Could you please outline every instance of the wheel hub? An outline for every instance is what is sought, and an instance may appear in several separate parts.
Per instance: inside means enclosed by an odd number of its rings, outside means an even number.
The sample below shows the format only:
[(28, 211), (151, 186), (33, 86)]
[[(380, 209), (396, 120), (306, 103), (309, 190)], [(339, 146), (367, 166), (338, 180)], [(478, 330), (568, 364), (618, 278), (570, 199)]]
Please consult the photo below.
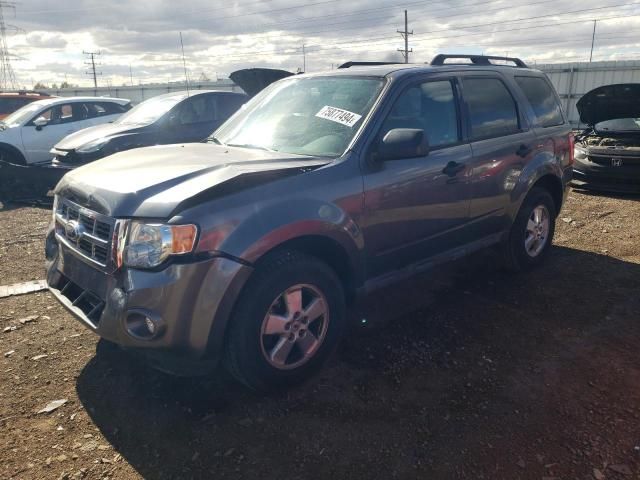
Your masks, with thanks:
[(279, 369), (290, 369), (298, 367), (305, 363), (316, 354), (325, 337), (329, 319), (328, 304), (324, 296), (316, 287), (309, 285), (295, 285), (279, 295), (274, 301), (264, 319), (262, 324), (261, 347), (265, 359), (273, 366)]

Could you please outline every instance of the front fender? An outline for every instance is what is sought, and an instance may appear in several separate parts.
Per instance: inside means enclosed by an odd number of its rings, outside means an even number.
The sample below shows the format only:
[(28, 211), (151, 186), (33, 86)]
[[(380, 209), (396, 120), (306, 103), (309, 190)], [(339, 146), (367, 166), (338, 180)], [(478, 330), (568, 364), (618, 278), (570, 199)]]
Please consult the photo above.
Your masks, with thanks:
[[(330, 239), (342, 248), (350, 259), (359, 259), (364, 248), (363, 236), (357, 224), (341, 206), (316, 200), (305, 199), (287, 204), (275, 204), (254, 213), (237, 226), (220, 246), (220, 250), (253, 264), (266, 253), (289, 241), (304, 237), (321, 237)], [(352, 266), (357, 271), (359, 262), (356, 260)]]

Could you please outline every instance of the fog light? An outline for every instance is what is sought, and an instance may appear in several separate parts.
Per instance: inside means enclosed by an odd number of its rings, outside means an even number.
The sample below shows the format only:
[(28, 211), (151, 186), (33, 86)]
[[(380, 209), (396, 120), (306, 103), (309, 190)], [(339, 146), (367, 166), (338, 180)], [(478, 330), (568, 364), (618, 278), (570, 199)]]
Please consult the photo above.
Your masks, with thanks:
[(164, 328), (164, 324), (161, 317), (151, 312), (140, 309), (136, 309), (128, 311), (125, 321), (125, 328), (128, 334), (137, 339), (148, 340), (159, 337), (163, 332)]

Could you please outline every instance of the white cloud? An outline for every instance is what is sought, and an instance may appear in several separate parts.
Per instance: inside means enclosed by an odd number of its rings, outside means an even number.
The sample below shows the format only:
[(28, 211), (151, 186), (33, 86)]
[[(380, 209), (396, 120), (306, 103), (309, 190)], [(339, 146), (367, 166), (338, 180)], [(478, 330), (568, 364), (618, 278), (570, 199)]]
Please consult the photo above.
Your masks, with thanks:
[(236, 69), (251, 66), (270, 66), (294, 71), (303, 66), (302, 45), (305, 44), (307, 71), (316, 71), (330, 68), (347, 60), (397, 60), (403, 42), (396, 30), (403, 27), (403, 8), (409, 9), (409, 27), (415, 32), (410, 38), (412, 61), (425, 62), (438, 52), (507, 54), (538, 62), (588, 60), (593, 18), (599, 18), (594, 60), (627, 59), (640, 53), (635, 34), (640, 26), (640, 5), (622, 0), (582, 0), (579, 4), (566, 0), (440, 0), (408, 0), (402, 5), (392, 0), (306, 0), (239, 0), (225, 3), (197, 0), (186, 2), (121, 0), (117, 2), (98, 0), (31, 0), (18, 5), (16, 15), (10, 21), (28, 32), (9, 37), (10, 52), (20, 57), (12, 62), (20, 84), (30, 85), (32, 81), (60, 82), (66, 78), (70, 82), (88, 86), (91, 81), (85, 73), (83, 50), (102, 51), (99, 58), (102, 82), (116, 85), (129, 82), (129, 65), (137, 82), (176, 80), (183, 76), (178, 32), (183, 31), (188, 70), (193, 78), (203, 72), (210, 77), (226, 75)]

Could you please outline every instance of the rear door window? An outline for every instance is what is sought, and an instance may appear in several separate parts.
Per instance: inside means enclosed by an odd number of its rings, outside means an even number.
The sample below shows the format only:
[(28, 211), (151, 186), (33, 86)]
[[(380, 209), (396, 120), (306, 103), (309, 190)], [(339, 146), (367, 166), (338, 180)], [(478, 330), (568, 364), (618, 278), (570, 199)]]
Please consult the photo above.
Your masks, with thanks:
[(498, 137), (517, 133), (520, 129), (516, 102), (504, 83), (498, 78), (464, 78), (463, 81), (465, 101), (468, 107), (471, 127), (471, 135), (474, 140)]
[(564, 121), (560, 105), (551, 87), (546, 79), (540, 77), (516, 76), (515, 80), (523, 92), (533, 109), (538, 125), (544, 127), (554, 126), (563, 124)]
[(177, 116), (181, 125), (187, 125), (206, 122), (212, 122), (215, 118), (215, 99), (210, 95), (202, 94), (190, 98), (186, 100), (179, 105), (177, 113)]

